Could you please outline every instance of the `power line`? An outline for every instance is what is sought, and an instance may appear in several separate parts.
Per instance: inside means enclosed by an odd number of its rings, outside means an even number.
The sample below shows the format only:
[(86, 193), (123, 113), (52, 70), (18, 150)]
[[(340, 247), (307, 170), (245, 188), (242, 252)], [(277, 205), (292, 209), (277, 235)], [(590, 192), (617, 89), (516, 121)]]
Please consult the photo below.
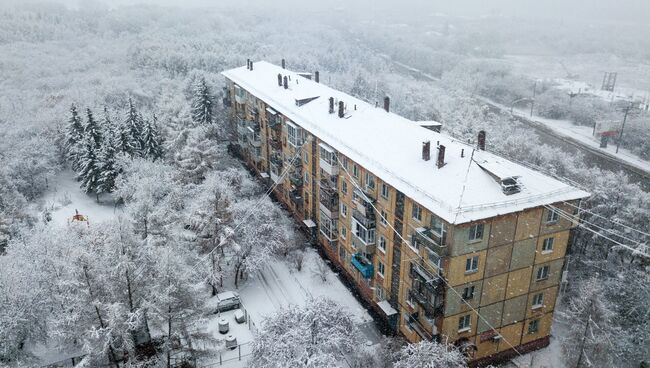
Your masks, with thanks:
[[(444, 277), (438, 275), (438, 278), (444, 282), (448, 289), (458, 296), (459, 300), (465, 304), (489, 327), (496, 332), (496, 328), (489, 323), (482, 315), (455, 290)], [(365, 201), (370, 204), (377, 213), (381, 213), (366, 195), (362, 188), (357, 184), (355, 180), (350, 174), (347, 169), (342, 163), (337, 155), (336, 157), (339, 164), (347, 175), (354, 186), (360, 191), (363, 196)], [(399, 238), (409, 246), (411, 247), (410, 243), (394, 228), (390, 222), (386, 221), (388, 225)], [(521, 357), (523, 356), (506, 338), (502, 336), (503, 340)], [(418, 254), (416, 257), (425, 262), (424, 258)], [(399, 282), (403, 285), (404, 281)], [(410, 261), (414, 259), (406, 259)], [(397, 302), (403, 307), (399, 301)], [(404, 260), (400, 261), (404, 263)]]
[(581, 211), (583, 211), (590, 214), (594, 216), (611, 222), (615, 224), (644, 235), (650, 237), (650, 233), (645, 232), (643, 231), (627, 225), (621, 222), (603, 216), (594, 212), (592, 212), (586, 209), (576, 205), (569, 202), (562, 202), (569, 205)]
[[(644, 256), (650, 259), (650, 254), (645, 253), (628, 245), (621, 243), (602, 234), (582, 224), (578, 223), (578, 225), (600, 237), (604, 238), (618, 245), (635, 253), (635, 254), (639, 254)], [(559, 215), (569, 220), (573, 220), (573, 218), (567, 216), (564, 212), (557, 208), (549, 205), (545, 205), (546, 209), (557, 210)], [(638, 245), (642, 245), (639, 242)]]

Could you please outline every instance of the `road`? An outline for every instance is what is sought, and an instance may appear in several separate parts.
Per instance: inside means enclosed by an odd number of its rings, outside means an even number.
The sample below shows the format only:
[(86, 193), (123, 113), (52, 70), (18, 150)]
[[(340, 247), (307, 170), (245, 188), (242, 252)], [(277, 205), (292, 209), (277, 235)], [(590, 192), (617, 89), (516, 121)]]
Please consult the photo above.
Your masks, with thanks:
[[(585, 157), (586, 162), (602, 169), (614, 172), (623, 171), (627, 174), (631, 181), (640, 184), (646, 191), (650, 191), (650, 172), (642, 168), (635, 166), (616, 156), (587, 144), (581, 141), (559, 133), (543, 124), (519, 115), (512, 115), (514, 119), (533, 128), (540, 138), (542, 142), (560, 148), (564, 151), (570, 153), (581, 152)], [(389, 56), (385, 54), (377, 52), (379, 56), (391, 63), (397, 68), (418, 79), (435, 83), (439, 82), (439, 79), (418, 69), (394, 60)], [(508, 112), (504, 108), (484, 97), (479, 97), (477, 102), (488, 104), (493, 111)]]

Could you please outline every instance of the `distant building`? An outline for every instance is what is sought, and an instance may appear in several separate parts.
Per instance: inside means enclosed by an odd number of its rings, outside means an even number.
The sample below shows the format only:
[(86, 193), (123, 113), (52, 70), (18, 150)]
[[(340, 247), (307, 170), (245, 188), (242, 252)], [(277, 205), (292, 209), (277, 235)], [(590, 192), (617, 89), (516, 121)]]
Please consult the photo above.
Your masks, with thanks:
[(448, 341), (462, 347), (474, 364), (507, 359), (516, 354), (513, 347), (522, 353), (548, 345), (553, 313), (571, 230), (577, 225), (576, 206), (589, 194), (559, 181), (485, 151), (486, 135), (481, 131), (476, 146), (465, 144), (438, 132), (440, 124), (413, 122), (390, 112), (390, 98), (370, 104), (319, 83), (318, 72), (310, 79), (267, 62), (257, 62), (224, 72), (226, 82), (224, 103), (229, 106), (233, 131), (232, 146), (254, 172), (275, 186), (274, 195), (311, 232), (331, 261), (352, 281), (363, 298), (393, 331), (413, 342), (428, 340)]

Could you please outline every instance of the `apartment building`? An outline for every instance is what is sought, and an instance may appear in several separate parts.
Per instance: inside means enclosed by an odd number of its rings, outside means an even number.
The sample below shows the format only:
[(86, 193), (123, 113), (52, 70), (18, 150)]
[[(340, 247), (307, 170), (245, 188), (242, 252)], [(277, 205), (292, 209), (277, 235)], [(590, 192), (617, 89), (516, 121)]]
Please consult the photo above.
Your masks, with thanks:
[(411, 341), (438, 340), (462, 347), (474, 366), (504, 359), (548, 345), (552, 319), (571, 231), (577, 224), (577, 205), (590, 194), (486, 151), (486, 133), (480, 132), (475, 143), (463, 143), (436, 131), (439, 127), (433, 122), (415, 122), (390, 112), (390, 98), (370, 103), (320, 84), (319, 73), (297, 73), (269, 63), (249, 61), (246, 66), (222, 72), (226, 79), (224, 103), (230, 108), (234, 147), (252, 171), (269, 182), (275, 196), (316, 239), (330, 260), (353, 282), (361, 296), (394, 331)]

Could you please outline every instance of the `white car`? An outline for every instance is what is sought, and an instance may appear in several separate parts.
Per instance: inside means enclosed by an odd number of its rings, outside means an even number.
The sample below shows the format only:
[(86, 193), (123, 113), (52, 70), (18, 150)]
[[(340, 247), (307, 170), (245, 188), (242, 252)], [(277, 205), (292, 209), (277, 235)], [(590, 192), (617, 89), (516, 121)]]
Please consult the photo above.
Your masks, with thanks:
[(240, 302), (240, 298), (238, 293), (231, 291), (226, 291), (216, 295), (215, 300), (216, 298), (216, 305), (214, 313), (217, 313), (231, 310), (240, 308), (241, 303)]

